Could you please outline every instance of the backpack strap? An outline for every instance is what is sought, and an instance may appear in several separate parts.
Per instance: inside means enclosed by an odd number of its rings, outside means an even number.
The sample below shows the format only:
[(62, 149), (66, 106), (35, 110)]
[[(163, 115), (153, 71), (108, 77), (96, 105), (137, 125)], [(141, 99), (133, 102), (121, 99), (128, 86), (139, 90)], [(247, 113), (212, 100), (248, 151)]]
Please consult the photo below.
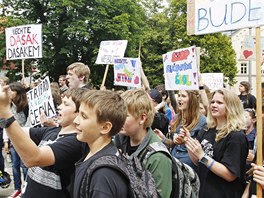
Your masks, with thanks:
[(122, 159), (115, 155), (108, 155), (100, 157), (91, 163), (91, 164), (86, 171), (86, 172), (82, 180), (80, 190), (80, 198), (84, 198), (89, 197), (89, 190), (92, 174), (93, 176), (94, 171), (95, 171), (100, 168), (105, 167), (109, 167), (118, 171), (126, 178), (129, 183), (129, 179), (126, 167)]

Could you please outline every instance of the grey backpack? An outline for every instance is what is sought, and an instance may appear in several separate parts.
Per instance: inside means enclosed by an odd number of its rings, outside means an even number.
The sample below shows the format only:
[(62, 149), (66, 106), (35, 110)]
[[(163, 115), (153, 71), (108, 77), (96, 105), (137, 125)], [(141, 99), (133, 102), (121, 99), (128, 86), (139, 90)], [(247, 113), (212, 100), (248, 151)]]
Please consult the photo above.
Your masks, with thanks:
[(146, 164), (149, 157), (153, 154), (157, 152), (163, 152), (165, 153), (171, 158), (172, 162), (173, 179), (172, 180), (173, 184), (172, 185), (172, 192), (170, 197), (173, 198), (197, 198), (199, 194), (200, 184), (200, 182), (197, 174), (191, 167), (186, 164), (183, 163), (176, 158), (171, 155), (165, 145), (160, 142), (155, 142), (148, 145), (148, 146), (142, 155), (141, 162), (144, 164)]
[(109, 167), (119, 171), (127, 179), (129, 186), (129, 198), (159, 198), (159, 196), (156, 188), (156, 184), (152, 175), (148, 170), (143, 169), (139, 160), (136, 156), (131, 159), (126, 159), (124, 156), (108, 155), (106, 156), (102, 156), (97, 159), (91, 164), (87, 170), (82, 182), (81, 187), (81, 192), (85, 189), (86, 195), (81, 194), (81, 198), (89, 198), (89, 186), (92, 174), (94, 173), (94, 171), (102, 167)]

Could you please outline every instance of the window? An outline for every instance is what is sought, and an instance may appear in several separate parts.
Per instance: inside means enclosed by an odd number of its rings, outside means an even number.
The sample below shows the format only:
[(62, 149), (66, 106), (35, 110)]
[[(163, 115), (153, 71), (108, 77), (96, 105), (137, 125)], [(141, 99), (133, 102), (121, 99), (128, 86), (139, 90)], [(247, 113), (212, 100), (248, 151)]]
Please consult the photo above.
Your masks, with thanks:
[(241, 63), (240, 66), (240, 73), (243, 74), (247, 74), (248, 73), (248, 69), (246, 68), (248, 68), (247, 63)]

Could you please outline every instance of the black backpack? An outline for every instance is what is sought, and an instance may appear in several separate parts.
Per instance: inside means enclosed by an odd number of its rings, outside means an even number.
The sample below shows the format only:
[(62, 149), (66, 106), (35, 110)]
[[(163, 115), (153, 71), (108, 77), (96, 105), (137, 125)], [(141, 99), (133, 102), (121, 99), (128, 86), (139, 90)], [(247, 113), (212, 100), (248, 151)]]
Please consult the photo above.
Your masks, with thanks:
[[(81, 188), (85, 188), (85, 192), (89, 192), (89, 188), (91, 177), (95, 170), (102, 167), (109, 167), (119, 171), (127, 179), (129, 186), (129, 198), (159, 198), (159, 196), (156, 188), (156, 184), (152, 175), (148, 170), (143, 169), (139, 160), (137, 157), (132, 157), (134, 158), (128, 160), (124, 157), (113, 155), (108, 155), (106, 156), (102, 156), (97, 159), (91, 164), (87, 170), (82, 183)], [(87, 197), (85, 195), (81, 195), (81, 198)]]
[(165, 153), (171, 158), (172, 162), (173, 179), (172, 180), (172, 192), (170, 197), (173, 198), (197, 198), (199, 193), (200, 185), (200, 181), (197, 174), (191, 167), (186, 164), (183, 163), (176, 158), (171, 155), (165, 145), (160, 142), (154, 142), (147, 146), (146, 150), (144, 152), (141, 157), (141, 163), (146, 164), (149, 157), (153, 154), (157, 152), (163, 152)]

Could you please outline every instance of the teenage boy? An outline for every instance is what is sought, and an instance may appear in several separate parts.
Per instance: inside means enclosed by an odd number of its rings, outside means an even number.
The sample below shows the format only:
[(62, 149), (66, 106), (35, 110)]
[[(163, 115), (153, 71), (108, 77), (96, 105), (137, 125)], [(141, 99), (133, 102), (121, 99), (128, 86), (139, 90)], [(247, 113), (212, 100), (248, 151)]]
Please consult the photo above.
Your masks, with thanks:
[(6, 128), (7, 133), (20, 157), (27, 167), (29, 167), (22, 195), (23, 198), (70, 198), (72, 193), (70, 190), (71, 179), (74, 173), (74, 165), (84, 154), (85, 145), (79, 142), (76, 138), (76, 130), (75, 125), (73, 122), (78, 113), (79, 103), (79, 99), (84, 90), (80, 89), (70, 89), (65, 92), (65, 96), (62, 100), (62, 104), (58, 108), (58, 122), (61, 127), (25, 128), (21, 128), (17, 121), (13, 118), (10, 106), (10, 93), (7, 85), (0, 93), (0, 124), (4, 128)]
[(77, 62), (73, 63), (67, 67), (67, 76), (66, 76), (69, 88), (85, 88), (90, 89), (92, 88), (91, 84), (89, 84), (90, 69), (88, 66), (81, 62)]
[[(121, 149), (123, 153), (130, 157), (136, 156), (142, 161), (142, 155), (150, 143), (158, 142), (162, 145), (161, 141), (152, 130), (151, 127), (154, 117), (154, 110), (153, 105), (149, 96), (143, 89), (131, 89), (123, 93), (122, 96), (127, 106), (128, 110), (127, 118), (122, 130), (119, 134), (115, 136), (115, 140), (117, 147)], [(169, 198), (171, 193), (172, 187), (172, 163), (170, 158), (164, 153), (160, 152), (156, 152), (150, 156), (147, 160), (145, 164), (142, 164), (144, 168), (148, 169), (152, 174), (156, 183), (157, 189), (162, 198)]]
[(85, 198), (124, 198), (128, 197), (128, 183), (121, 173), (109, 167), (102, 167), (94, 171), (90, 178), (85, 177), (87, 170), (91, 164), (93, 162), (101, 156), (110, 155), (119, 155), (118, 149), (112, 141), (112, 136), (116, 135), (121, 129), (126, 119), (127, 114), (127, 110), (123, 100), (117, 93), (107, 90), (91, 90), (91, 91), (84, 93), (80, 103), (79, 114), (74, 121), (79, 132), (77, 135), (77, 139), (88, 144), (90, 151), (87, 155), (76, 164), (76, 168), (74, 186), (74, 198), (84, 197)]

